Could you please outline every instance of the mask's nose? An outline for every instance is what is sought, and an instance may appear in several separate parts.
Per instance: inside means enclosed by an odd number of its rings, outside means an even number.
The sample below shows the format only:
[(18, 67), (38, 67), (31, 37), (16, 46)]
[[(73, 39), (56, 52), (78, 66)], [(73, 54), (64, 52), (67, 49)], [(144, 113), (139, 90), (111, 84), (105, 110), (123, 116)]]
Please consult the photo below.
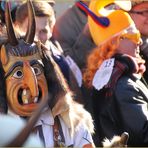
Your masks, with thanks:
[(39, 94), (38, 85), (37, 79), (33, 69), (30, 65), (29, 62), (24, 62), (23, 70), (24, 74), (24, 80), (23, 78), (24, 82), (23, 81), (24, 85), (25, 88), (29, 88), (30, 92), (31, 92), (31, 96), (34, 97), (38, 97)]

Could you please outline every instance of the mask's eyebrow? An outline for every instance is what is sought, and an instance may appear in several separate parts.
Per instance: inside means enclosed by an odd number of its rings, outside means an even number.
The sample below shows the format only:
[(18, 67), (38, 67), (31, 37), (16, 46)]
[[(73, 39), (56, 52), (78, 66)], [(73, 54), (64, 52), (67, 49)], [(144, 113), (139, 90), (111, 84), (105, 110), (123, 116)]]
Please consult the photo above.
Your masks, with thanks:
[(30, 63), (31, 66), (37, 64), (38, 64), (43, 67), (43, 63), (39, 60), (31, 60)]
[(5, 73), (5, 79), (9, 76), (16, 67), (23, 67), (23, 62), (21, 61), (19, 61), (17, 62), (10, 67), (7, 73)]

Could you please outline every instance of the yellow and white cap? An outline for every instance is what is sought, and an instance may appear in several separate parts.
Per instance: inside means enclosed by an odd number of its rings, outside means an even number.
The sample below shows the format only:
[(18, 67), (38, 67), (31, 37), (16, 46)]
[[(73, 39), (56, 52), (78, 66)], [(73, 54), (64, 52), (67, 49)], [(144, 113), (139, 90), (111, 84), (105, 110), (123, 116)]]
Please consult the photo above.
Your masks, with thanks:
[[(91, 0), (89, 8), (95, 15), (100, 17), (104, 17), (108, 18), (109, 22), (109, 25), (105, 27), (103, 27), (97, 24), (91, 16), (88, 16), (88, 23), (91, 35), (96, 45), (99, 45), (103, 43), (112, 37), (117, 35), (120, 33), (121, 33), (128, 28), (132, 26), (135, 28), (135, 25), (129, 14), (123, 10), (130, 10), (131, 6), (131, 2), (127, 0), (128, 1), (114, 0)], [(113, 7), (112, 9), (110, 8), (111, 4), (119, 5), (118, 6), (119, 8), (116, 7), (115, 10)]]

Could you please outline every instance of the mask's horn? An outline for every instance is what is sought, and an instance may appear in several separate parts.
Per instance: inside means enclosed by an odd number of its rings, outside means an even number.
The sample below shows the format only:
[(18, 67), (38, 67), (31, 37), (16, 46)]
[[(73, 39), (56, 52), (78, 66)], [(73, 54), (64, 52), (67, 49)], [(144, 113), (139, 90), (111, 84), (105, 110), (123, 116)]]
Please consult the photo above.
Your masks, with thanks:
[(6, 2), (5, 18), (6, 26), (8, 37), (8, 39), (11, 45), (16, 46), (18, 43), (18, 41), (15, 35), (14, 28), (13, 28), (11, 15), (9, 6), (9, 2)]
[(25, 40), (24, 38), (25, 42), (32, 44), (34, 40), (35, 32), (36, 28), (35, 19), (35, 15), (32, 3), (30, 0), (27, 1), (28, 15), (28, 27), (25, 38)]

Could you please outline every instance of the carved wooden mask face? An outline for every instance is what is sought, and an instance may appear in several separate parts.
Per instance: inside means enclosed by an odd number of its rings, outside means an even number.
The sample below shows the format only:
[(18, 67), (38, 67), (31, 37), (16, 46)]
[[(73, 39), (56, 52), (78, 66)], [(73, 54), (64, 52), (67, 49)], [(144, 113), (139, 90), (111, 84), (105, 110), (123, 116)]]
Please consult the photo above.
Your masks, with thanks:
[(44, 75), (43, 66), (44, 66), (42, 62), (40, 53), (37, 46), (25, 43), (23, 40), (20, 40), (18, 45), (14, 47), (9, 44), (5, 45), (6, 46), (3, 45), (1, 49), (1, 57), (0, 57), (5, 74), (6, 87), (7, 99), (9, 105), (12, 111), (21, 116), (30, 116), (37, 106), (40, 101), (45, 98), (46, 95), (48, 95), (48, 90), (45, 76)]

